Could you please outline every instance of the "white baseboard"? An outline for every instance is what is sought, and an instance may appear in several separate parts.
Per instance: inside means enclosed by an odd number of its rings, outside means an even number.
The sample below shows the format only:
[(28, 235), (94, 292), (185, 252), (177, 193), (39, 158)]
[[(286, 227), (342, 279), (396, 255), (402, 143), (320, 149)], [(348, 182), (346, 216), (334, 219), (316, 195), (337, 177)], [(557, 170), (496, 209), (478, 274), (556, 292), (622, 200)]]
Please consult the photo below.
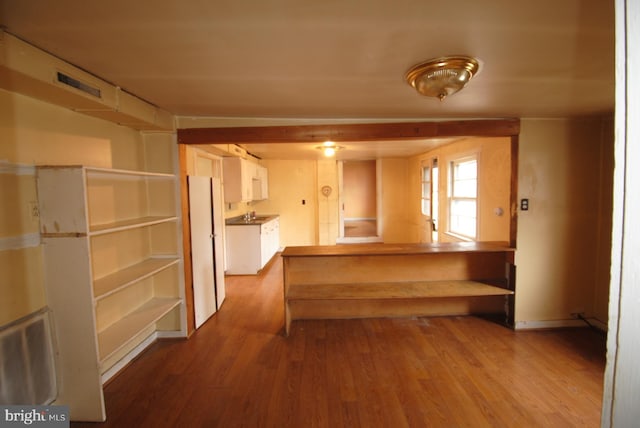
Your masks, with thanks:
[(157, 331), (156, 333), (158, 338), (161, 339), (170, 339), (185, 338), (187, 337), (186, 332), (184, 332), (180, 330), (175, 330), (177, 331)]
[(588, 324), (583, 320), (579, 319), (547, 320), (523, 321), (517, 321), (515, 324), (515, 330), (551, 329), (573, 327), (589, 327), (589, 324), (605, 332), (607, 331), (607, 325), (594, 318), (587, 318)]
[(150, 335), (137, 346), (128, 353), (103, 374), (102, 375), (102, 383), (103, 385), (113, 377), (121, 370), (125, 367), (132, 361), (149, 346), (156, 341), (159, 333), (155, 332)]
[(137, 346), (121, 359), (102, 375), (102, 383), (104, 384), (113, 377), (121, 370), (125, 367), (149, 346), (159, 339), (167, 339), (186, 338), (186, 332), (179, 330), (175, 331), (156, 331), (150, 335)]

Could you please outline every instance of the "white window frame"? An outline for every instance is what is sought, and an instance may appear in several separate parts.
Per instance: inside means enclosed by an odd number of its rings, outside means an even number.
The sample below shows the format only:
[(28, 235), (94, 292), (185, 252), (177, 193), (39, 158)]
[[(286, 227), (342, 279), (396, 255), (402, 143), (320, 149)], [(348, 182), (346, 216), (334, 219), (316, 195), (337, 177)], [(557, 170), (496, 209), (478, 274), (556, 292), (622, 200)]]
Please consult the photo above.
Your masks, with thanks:
[[(420, 206), (422, 216), (432, 217), (432, 188), (431, 190), (432, 182), (432, 169), (431, 160), (427, 161), (423, 161), (421, 167), (420, 171), (421, 175), (421, 202)], [(428, 212), (425, 212), (425, 202), (428, 202), (429, 206)], [(425, 171), (426, 169), (428, 171), (427, 175), (428, 179), (425, 180)], [(425, 196), (425, 186), (428, 185), (428, 191)]]
[[(463, 240), (473, 241), (479, 239), (479, 218), (478, 214), (479, 210), (479, 176), (480, 164), (478, 154), (473, 154), (453, 159), (449, 162), (448, 209), (448, 229), (447, 233)], [(456, 177), (457, 165), (463, 164), (472, 161), (476, 163), (475, 186), (475, 195), (456, 195), (456, 183), (467, 179), (459, 179)], [(472, 202), (475, 204), (474, 220), (474, 229), (472, 233), (468, 228), (461, 228), (457, 227), (458, 222), (454, 220), (454, 216), (459, 215), (454, 208), (455, 202)]]

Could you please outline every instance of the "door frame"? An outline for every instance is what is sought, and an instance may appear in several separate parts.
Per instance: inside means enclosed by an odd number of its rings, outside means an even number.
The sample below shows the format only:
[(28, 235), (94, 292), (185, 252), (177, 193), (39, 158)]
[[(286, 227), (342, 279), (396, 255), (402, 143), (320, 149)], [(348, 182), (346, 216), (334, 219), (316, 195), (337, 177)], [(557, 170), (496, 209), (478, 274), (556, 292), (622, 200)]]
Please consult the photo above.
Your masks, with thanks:
[(381, 161), (374, 158), (376, 171), (376, 236), (366, 237), (345, 237), (344, 214), (344, 179), (343, 175), (344, 171), (344, 163), (349, 161), (337, 161), (338, 165), (338, 181), (339, 201), (338, 205), (339, 223), (339, 234), (335, 242), (340, 244), (357, 243), (362, 243), (383, 242), (382, 235), (383, 214), (382, 209), (382, 185)]
[[(193, 273), (194, 267), (193, 263), (196, 258), (192, 248), (190, 252), (191, 256), (191, 265), (193, 281), (192, 285), (195, 326), (196, 329), (206, 322), (218, 309), (217, 297), (216, 268), (214, 261), (214, 239), (213, 200), (212, 177), (189, 175), (188, 179), (189, 191), (189, 206), (190, 238), (193, 246), (194, 235), (200, 244), (204, 243), (200, 239), (207, 239), (208, 245), (197, 245), (197, 248), (204, 250), (195, 254), (203, 255), (206, 246), (206, 252), (210, 252), (211, 257), (211, 268), (210, 277), (203, 278)], [(198, 232), (194, 234), (193, 225), (193, 220), (196, 215), (200, 218)], [(196, 268), (205, 266), (208, 270), (208, 265), (198, 263)], [(199, 188), (197, 193), (193, 194), (194, 188)], [(204, 212), (208, 211), (208, 222)], [(206, 232), (209, 236), (202, 236), (202, 232)], [(205, 261), (208, 254), (204, 254)], [(196, 296), (200, 297), (196, 303)], [(205, 195), (209, 198), (204, 199)], [(195, 287), (197, 282), (199, 286)]]

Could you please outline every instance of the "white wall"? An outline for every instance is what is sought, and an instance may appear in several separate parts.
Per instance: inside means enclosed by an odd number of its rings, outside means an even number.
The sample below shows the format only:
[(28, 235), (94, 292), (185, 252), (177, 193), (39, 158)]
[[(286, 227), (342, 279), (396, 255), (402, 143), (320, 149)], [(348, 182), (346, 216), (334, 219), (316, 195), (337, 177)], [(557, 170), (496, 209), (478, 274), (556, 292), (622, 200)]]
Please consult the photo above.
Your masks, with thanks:
[(636, 427), (640, 418), (640, 407), (637, 402), (640, 394), (640, 315), (638, 310), (640, 299), (640, 262), (638, 258), (640, 251), (640, 201), (638, 197), (640, 184), (640, 82), (637, 78), (640, 72), (640, 14), (640, 2), (633, 0), (616, 0), (616, 134), (613, 232), (609, 330), (607, 349), (607, 366), (605, 374), (602, 419), (602, 427)]

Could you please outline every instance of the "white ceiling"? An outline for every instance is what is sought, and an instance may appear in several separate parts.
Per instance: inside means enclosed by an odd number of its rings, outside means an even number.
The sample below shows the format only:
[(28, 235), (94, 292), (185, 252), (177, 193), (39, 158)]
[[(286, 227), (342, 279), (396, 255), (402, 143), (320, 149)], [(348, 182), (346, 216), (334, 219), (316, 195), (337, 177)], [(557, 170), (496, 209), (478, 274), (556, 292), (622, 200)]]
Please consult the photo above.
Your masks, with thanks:
[[(344, 119), (352, 120), (517, 117), (559, 117), (598, 114), (614, 111), (614, 2), (605, 0), (460, 0), (449, 2), (421, 0), (186, 0), (113, 0), (96, 2), (83, 0), (0, 0), (0, 24), (9, 32), (179, 116)], [(412, 65), (434, 57), (457, 54), (473, 55), (482, 61), (482, 69), (463, 91), (443, 101), (419, 96), (404, 80), (404, 74)]]

